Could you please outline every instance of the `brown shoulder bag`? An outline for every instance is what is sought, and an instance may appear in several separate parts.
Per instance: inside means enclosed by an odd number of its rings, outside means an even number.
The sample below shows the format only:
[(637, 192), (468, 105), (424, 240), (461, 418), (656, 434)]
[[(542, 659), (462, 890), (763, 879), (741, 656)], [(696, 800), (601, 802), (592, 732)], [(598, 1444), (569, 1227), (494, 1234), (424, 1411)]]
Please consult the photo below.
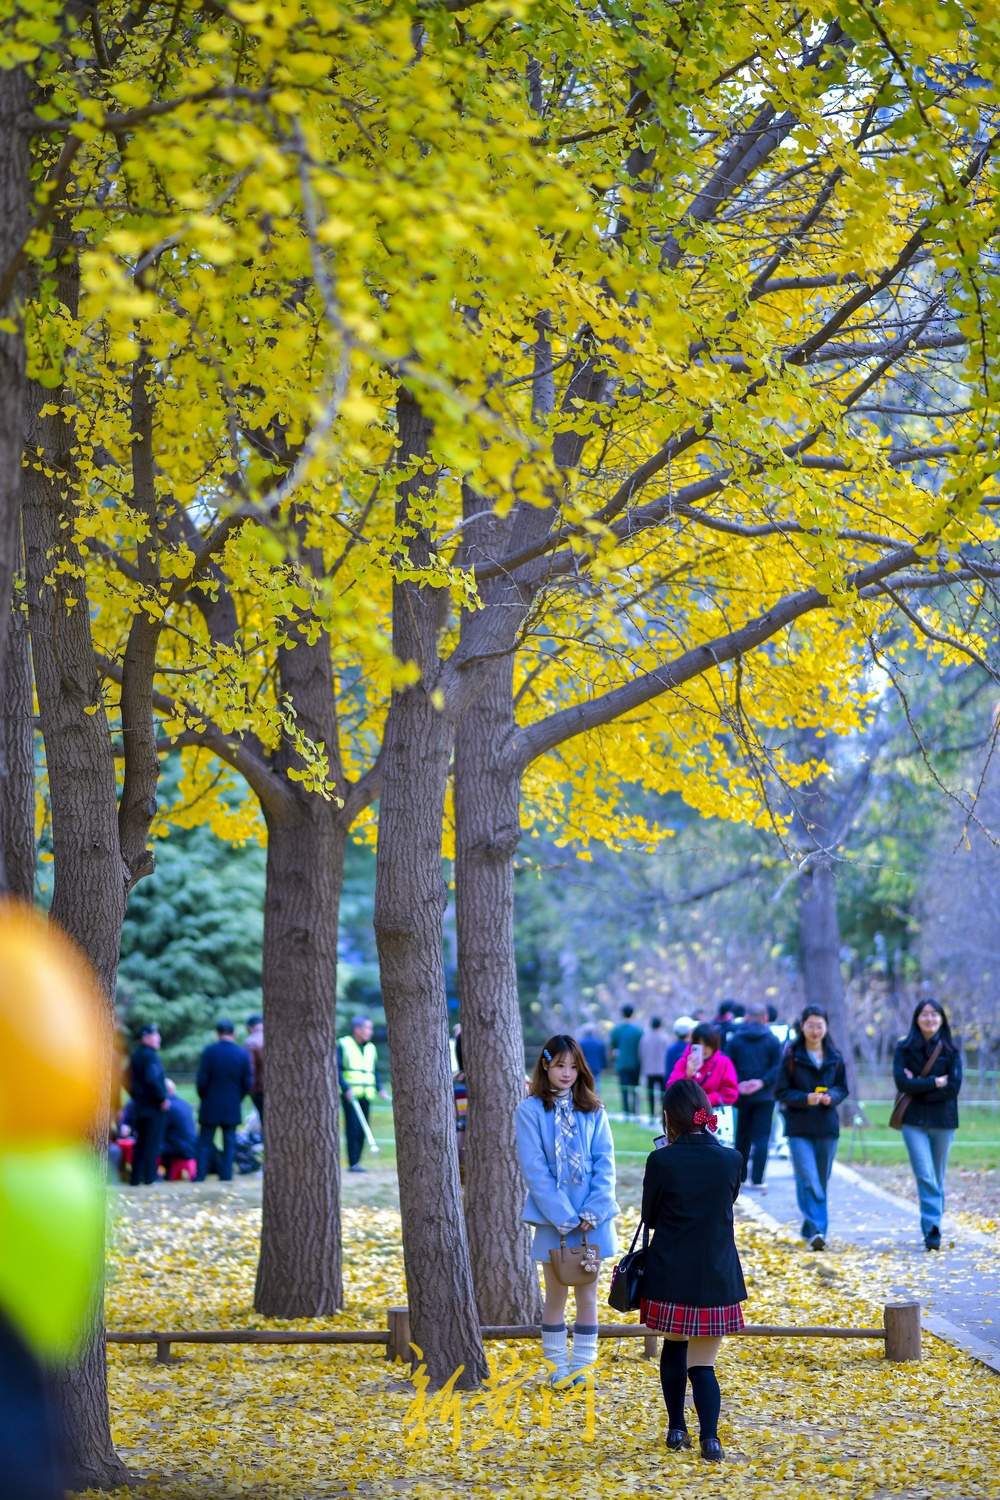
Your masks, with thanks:
[[(894, 1105), (889, 1122), (890, 1127), (897, 1130), (902, 1129), (906, 1113), (914, 1096), (910, 1094), (899, 1092), (896, 1097)], [(939, 1041), (935, 1046), (918, 1076), (923, 1077), (928, 1076), (936, 1063), (943, 1049), (943, 1044)]]

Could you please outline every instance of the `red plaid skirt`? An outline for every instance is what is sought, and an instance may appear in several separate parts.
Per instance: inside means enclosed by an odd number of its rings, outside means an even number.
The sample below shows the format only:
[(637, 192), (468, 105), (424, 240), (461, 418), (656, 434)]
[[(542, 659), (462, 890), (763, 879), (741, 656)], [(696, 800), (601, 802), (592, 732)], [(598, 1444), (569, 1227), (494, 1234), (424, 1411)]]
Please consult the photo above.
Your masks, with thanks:
[(696, 1307), (670, 1302), (643, 1300), (640, 1307), (641, 1322), (652, 1331), (671, 1334), (687, 1339), (698, 1337), (718, 1337), (739, 1332), (745, 1325), (741, 1304), (711, 1307)]

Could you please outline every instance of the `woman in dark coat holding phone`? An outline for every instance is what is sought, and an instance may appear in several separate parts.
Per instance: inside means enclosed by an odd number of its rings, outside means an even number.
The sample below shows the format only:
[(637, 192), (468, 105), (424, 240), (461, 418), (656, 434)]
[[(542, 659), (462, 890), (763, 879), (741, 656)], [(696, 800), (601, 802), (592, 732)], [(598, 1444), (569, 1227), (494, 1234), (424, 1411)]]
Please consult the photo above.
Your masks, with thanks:
[(848, 1094), (845, 1061), (830, 1038), (827, 1013), (821, 1006), (807, 1005), (801, 1015), (796, 1039), (787, 1046), (779, 1072), (775, 1095), (784, 1114), (786, 1136), (795, 1177), (797, 1201), (802, 1216), (801, 1235), (813, 1250), (825, 1250), (828, 1227), (828, 1186), (837, 1149), (840, 1129), (838, 1109)]
[(717, 1432), (722, 1397), (714, 1366), (723, 1335), (738, 1332), (744, 1325), (741, 1305), (747, 1295), (734, 1237), (733, 1204), (740, 1191), (742, 1156), (714, 1139), (716, 1120), (704, 1090), (692, 1079), (682, 1079), (667, 1087), (663, 1113), (669, 1145), (653, 1152), (647, 1160), (643, 1188), (642, 1220), (653, 1235), (644, 1262), (641, 1314), (645, 1326), (664, 1335), (660, 1366), (661, 1383), (668, 1417), (667, 1448), (673, 1450), (692, 1447), (684, 1416), (686, 1385), (690, 1381), (698, 1422), (702, 1458), (718, 1461), (724, 1456)]

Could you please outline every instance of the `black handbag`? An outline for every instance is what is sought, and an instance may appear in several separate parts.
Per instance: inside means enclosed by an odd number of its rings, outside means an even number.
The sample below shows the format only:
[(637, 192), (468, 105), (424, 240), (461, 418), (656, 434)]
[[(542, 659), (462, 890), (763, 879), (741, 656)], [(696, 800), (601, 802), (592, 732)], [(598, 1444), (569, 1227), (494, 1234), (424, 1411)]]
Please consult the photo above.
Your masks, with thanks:
[[(614, 1267), (608, 1295), (608, 1304), (615, 1310), (622, 1313), (638, 1310), (643, 1296), (642, 1286), (649, 1235), (648, 1227), (641, 1220), (636, 1229), (629, 1251)], [(641, 1229), (644, 1239), (641, 1248), (635, 1249)]]

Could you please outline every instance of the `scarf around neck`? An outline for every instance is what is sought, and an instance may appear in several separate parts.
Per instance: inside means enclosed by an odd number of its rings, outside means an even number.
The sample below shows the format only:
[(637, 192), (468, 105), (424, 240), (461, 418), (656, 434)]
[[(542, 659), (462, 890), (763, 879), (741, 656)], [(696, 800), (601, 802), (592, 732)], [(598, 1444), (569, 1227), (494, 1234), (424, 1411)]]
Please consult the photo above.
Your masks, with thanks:
[(572, 1090), (567, 1090), (554, 1096), (553, 1101), (555, 1120), (555, 1146), (557, 1187), (562, 1188), (569, 1184), (580, 1184), (583, 1180), (583, 1162), (577, 1135)]

